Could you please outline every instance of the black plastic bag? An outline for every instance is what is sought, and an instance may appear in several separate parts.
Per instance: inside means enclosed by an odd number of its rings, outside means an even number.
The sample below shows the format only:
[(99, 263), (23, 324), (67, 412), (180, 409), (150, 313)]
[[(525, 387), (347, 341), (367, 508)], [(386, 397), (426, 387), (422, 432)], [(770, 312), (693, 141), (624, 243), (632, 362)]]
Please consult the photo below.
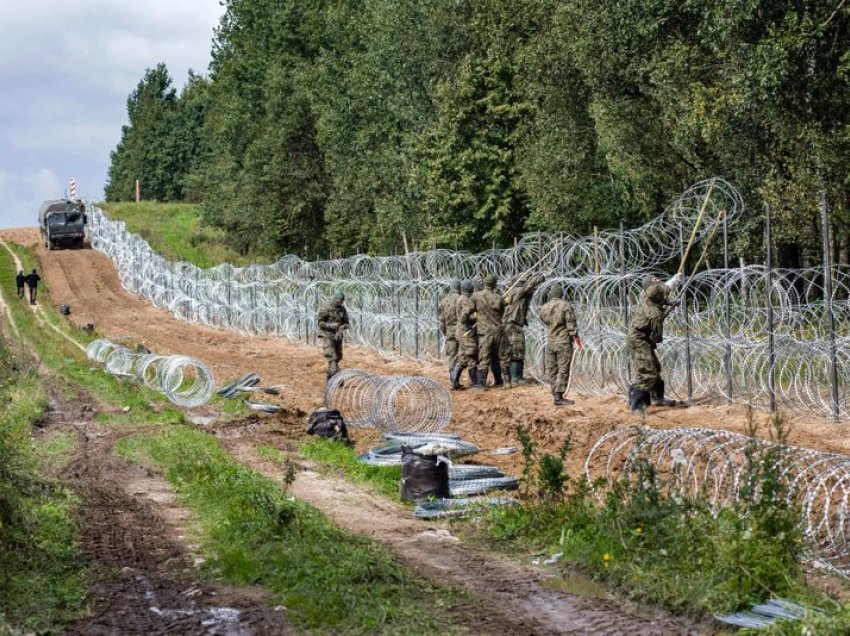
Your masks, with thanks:
[(402, 474), (400, 486), (400, 496), (403, 501), (418, 503), (433, 498), (442, 499), (449, 498), (449, 468), (448, 463), (434, 455), (420, 455), (407, 446), (402, 446)]
[(327, 439), (338, 441), (350, 446), (352, 445), (348, 435), (347, 428), (341, 414), (338, 410), (323, 408), (312, 413), (309, 418), (306, 432), (311, 435), (315, 435)]

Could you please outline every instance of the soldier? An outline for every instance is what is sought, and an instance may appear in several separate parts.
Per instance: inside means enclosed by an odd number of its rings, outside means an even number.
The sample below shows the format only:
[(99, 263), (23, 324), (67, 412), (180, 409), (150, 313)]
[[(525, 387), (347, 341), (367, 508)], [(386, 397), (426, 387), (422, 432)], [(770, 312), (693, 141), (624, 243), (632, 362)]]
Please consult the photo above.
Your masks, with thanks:
[(458, 307), (461, 300), (460, 289), (460, 284), (459, 280), (452, 280), (450, 286), (450, 290), (442, 300), (439, 306), (439, 324), (440, 330), (445, 340), (445, 350), (452, 390), (460, 390), (464, 388), (460, 383), (460, 375), (462, 370), (458, 365), (458, 345), (457, 330)]
[(545, 277), (539, 274), (529, 276), (523, 274), (509, 289), (504, 298), (506, 305), (502, 320), (502, 351), (500, 357), (509, 360), (509, 373), (505, 375), (505, 384), (507, 388), (520, 385), (524, 382), (523, 378), (525, 347), (524, 329), (527, 324), (527, 315), (531, 298), (536, 288), (545, 281)]
[(547, 330), (546, 357), (546, 370), (552, 390), (555, 405), (572, 405), (575, 401), (563, 397), (569, 383), (573, 350), (573, 344), (580, 348), (582, 343), (579, 337), (575, 313), (570, 303), (563, 299), (563, 289), (558, 283), (550, 288), (548, 296), (550, 300), (540, 308), (540, 317)]
[(643, 413), (647, 405), (676, 406), (678, 402), (664, 398), (665, 389), (664, 382), (660, 374), (661, 368), (656, 353), (656, 348), (663, 340), (663, 323), (666, 316), (666, 307), (679, 305), (681, 301), (668, 299), (671, 293), (682, 280), (681, 274), (677, 274), (665, 284), (653, 275), (647, 275), (643, 281), (644, 292), (641, 302), (631, 318), (627, 338), (627, 344), (635, 377), (629, 392), (629, 405), (632, 412)]
[(17, 296), (19, 299), (24, 297), (24, 288), (26, 277), (21, 269), (20, 271), (17, 272), (16, 279)]
[(478, 347), (479, 355), (476, 390), (486, 390), (488, 372), (491, 364), (496, 362), (500, 363), (503, 377), (508, 375), (508, 359), (500, 359), (501, 329), (501, 321), (505, 306), (504, 298), (495, 292), (496, 278), (493, 274), (488, 274), (484, 281), (484, 289), (473, 294), (471, 298), (477, 318)]
[(347, 311), (344, 305), (345, 297), (342, 292), (337, 292), (330, 303), (321, 309), (318, 314), (319, 337), (323, 339), (322, 344), (323, 354), (328, 363), (327, 374), (328, 380), (339, 371), (339, 363), (343, 357), (343, 339), (344, 331), (350, 326)]
[(477, 387), (478, 341), (476, 326), (477, 317), (471, 298), (474, 288), (472, 282), (467, 281), (462, 284), (462, 294), (457, 306), (456, 333), (459, 346), (459, 353), (457, 363), (457, 378), (459, 378), (463, 368), (467, 369), (471, 387)]
[(32, 272), (25, 277), (25, 281), (29, 290), (29, 297), (31, 306), (36, 304), (38, 282), (42, 279), (37, 273), (35, 268)]

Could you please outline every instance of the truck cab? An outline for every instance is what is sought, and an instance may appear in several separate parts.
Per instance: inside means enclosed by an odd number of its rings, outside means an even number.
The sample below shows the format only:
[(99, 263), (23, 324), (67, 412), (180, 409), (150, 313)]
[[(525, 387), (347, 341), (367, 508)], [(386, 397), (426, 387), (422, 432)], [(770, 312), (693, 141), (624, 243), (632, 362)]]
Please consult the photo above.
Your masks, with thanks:
[(51, 250), (63, 247), (80, 247), (84, 245), (86, 225), (88, 220), (84, 204), (80, 201), (60, 200), (44, 201), (39, 210), (39, 225), (42, 239), (46, 247)]

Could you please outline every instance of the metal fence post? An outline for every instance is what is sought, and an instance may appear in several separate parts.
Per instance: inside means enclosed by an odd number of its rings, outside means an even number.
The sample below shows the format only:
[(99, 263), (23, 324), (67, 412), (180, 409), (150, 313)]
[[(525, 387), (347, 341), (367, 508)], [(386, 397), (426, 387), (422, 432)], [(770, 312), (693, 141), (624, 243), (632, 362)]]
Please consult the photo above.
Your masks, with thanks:
[(829, 217), (826, 196), (826, 192), (821, 192), (820, 197), (821, 216), (823, 237), (823, 260), (826, 309), (828, 313), (830, 337), (831, 377), (831, 392), (833, 407), (833, 418), (835, 422), (840, 422), (840, 409), (838, 387), (838, 377), (835, 320), (833, 308), (833, 287), (829, 232)]
[(414, 358), (418, 359), (419, 355), (419, 282), (418, 279), (414, 283), (414, 354)]
[[(624, 336), (628, 334), (629, 316), (627, 285), (626, 274), (625, 245), (624, 228), (621, 221), (619, 232), (620, 237), (619, 244), (619, 253), (621, 264), (621, 273), (620, 296), (623, 320), (623, 330)], [(630, 385), (631, 383), (631, 360), (627, 351), (627, 378)]]
[[(687, 399), (691, 400), (693, 396), (693, 383), (692, 362), (689, 323), (687, 292), (687, 287), (682, 296), (682, 310), (685, 338), (686, 376)], [(684, 259), (684, 239), (681, 225), (679, 226), (680, 242), (680, 253)]]
[[(724, 295), (724, 305), (725, 323), (724, 327), (725, 347), (725, 368), (727, 384), (727, 401), (731, 404), (733, 400), (732, 353), (731, 344), (731, 317), (730, 304), (731, 288)], [(728, 231), (727, 217), (724, 211), (723, 218), (723, 238), (724, 260), (724, 275), (728, 276), (729, 268)]]
[(765, 203), (765, 207), (766, 257), (767, 279), (767, 307), (768, 329), (768, 374), (769, 407), (771, 412), (776, 412), (775, 377), (775, 352), (774, 329), (774, 318), (772, 300), (773, 284), (771, 214), (769, 205)]

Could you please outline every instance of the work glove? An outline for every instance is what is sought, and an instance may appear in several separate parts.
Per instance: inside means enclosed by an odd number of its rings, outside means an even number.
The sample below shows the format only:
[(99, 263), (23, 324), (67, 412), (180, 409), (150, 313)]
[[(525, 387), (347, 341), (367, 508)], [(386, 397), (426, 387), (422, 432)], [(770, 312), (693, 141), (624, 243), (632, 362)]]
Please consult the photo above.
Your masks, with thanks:
[(577, 351), (581, 351), (583, 344), (581, 339), (578, 335), (573, 338), (573, 343), (574, 343), (577, 349)]
[(339, 328), (339, 323), (333, 322), (330, 322), (326, 323), (328, 330), (333, 331), (337, 331)]
[(677, 307), (681, 305), (682, 301), (681, 299), (672, 299), (674, 300), (669, 300), (665, 301), (665, 305), (669, 306), (670, 307)]
[(340, 332), (347, 330), (349, 326), (348, 324), (341, 324), (337, 326), (337, 331)]
[(666, 282), (666, 284), (670, 289), (674, 289), (678, 287), (681, 283), (683, 279), (683, 273), (676, 273), (673, 277)]

